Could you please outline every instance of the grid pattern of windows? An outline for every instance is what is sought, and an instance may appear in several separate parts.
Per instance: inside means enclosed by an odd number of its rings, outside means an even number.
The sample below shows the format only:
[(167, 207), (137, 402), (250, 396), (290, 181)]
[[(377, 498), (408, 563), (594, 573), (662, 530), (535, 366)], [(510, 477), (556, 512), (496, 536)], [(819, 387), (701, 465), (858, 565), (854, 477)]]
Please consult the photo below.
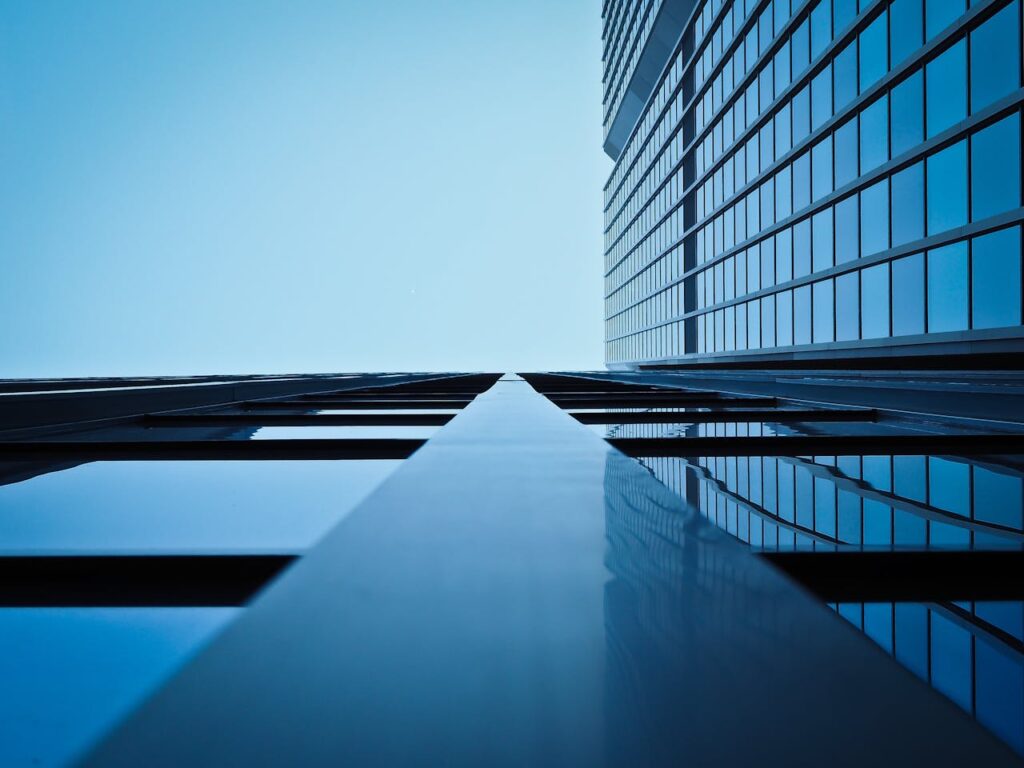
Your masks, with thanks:
[(780, 348), (802, 352), (951, 339), (1024, 336), (1021, 332), (1021, 0), (964, 3), (923, 0), (832, 0), (736, 2), (697, 7), (658, 87), (615, 166), (605, 190), (606, 361), (617, 364), (707, 356), (762, 355)]

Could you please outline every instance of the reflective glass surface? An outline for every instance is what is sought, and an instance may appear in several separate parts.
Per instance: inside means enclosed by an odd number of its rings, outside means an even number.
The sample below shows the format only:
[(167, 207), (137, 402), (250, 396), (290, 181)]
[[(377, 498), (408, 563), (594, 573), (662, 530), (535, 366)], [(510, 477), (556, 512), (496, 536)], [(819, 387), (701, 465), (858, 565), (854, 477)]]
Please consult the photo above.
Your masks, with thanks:
[(274, 439), (422, 439), (428, 439), (435, 434), (440, 427), (434, 426), (359, 426), (262, 426), (253, 434), (251, 439), (261, 440)]
[(4, 680), (0, 701), (0, 764), (7, 766), (52, 766), (65, 765), (85, 750), (238, 614), (239, 608), (0, 608), (0, 679)]
[(306, 549), (346, 514), (402, 462), (398, 461), (128, 461), (120, 462), (94, 462), (56, 471), (0, 486), (0, 551), (148, 552), (239, 551), (283, 552)]

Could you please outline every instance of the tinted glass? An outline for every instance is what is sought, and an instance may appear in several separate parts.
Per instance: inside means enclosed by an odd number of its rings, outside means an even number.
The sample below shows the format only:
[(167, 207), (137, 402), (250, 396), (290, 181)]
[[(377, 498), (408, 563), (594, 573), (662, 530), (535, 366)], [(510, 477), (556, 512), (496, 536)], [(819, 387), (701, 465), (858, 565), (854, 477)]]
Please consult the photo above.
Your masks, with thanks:
[(889, 313), (890, 307), (889, 274), (889, 264), (882, 264), (862, 270), (861, 275), (862, 314), (862, 338), (879, 338), (889, 336)]
[(927, 106), (926, 113), (928, 138), (934, 136), (965, 118), (967, 113), (966, 44), (961, 40), (926, 65), (927, 92), (926, 96)]
[(962, 242), (929, 251), (927, 259), (927, 296), (928, 332), (936, 332), (966, 329), (968, 316), (968, 297), (967, 244)]
[(970, 38), (971, 56), (971, 111), (976, 112), (1016, 89), (1020, 80), (1020, 26), (1018, 21), (1019, 3), (1015, 1), (1000, 11), (979, 27), (971, 32)]
[(988, 328), (1020, 325), (1021, 319), (1021, 247), (1019, 226), (974, 238), (971, 246), (972, 284), (972, 328)]
[(964, 140), (926, 159), (928, 196), (927, 217), (927, 232), (929, 235), (967, 224), (967, 148)]
[(923, 333), (925, 325), (924, 299), (925, 295), (924, 282), (924, 256), (918, 253), (892, 261), (892, 286), (893, 294), (897, 299), (892, 306), (893, 328), (893, 335), (907, 335)]
[(977, 220), (1018, 207), (1020, 203), (1020, 123), (1019, 114), (1014, 114), (974, 134), (971, 139), (971, 193), (972, 220)]
[(892, 215), (891, 219), (892, 235), (892, 246), (896, 247), (923, 237), (924, 231), (924, 164), (920, 162), (891, 176), (891, 199)]

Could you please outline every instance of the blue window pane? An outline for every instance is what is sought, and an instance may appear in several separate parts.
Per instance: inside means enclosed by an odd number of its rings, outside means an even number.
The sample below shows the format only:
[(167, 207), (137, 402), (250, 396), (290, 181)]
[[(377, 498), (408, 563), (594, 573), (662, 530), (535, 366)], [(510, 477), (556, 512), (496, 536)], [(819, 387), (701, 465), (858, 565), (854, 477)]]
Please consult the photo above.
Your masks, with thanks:
[(776, 158), (780, 158), (791, 149), (792, 144), (791, 139), (791, 109), (788, 103), (781, 108), (774, 118), (775, 148), (775, 154)]
[(832, 95), (832, 80), (831, 65), (827, 65), (825, 69), (814, 78), (811, 83), (811, 124), (812, 130), (816, 130), (830, 118), (833, 112)]
[(1020, 120), (1018, 112), (978, 132), (971, 138), (971, 160), (972, 220), (977, 220), (1020, 206)]
[(892, 331), (894, 336), (908, 335), (924, 333), (925, 320), (924, 301), (925, 296), (924, 281), (924, 258), (920, 253), (892, 261), (892, 292), (897, 299), (892, 308)]
[(963, 517), (970, 517), (970, 465), (962, 462), (945, 459), (940, 457), (930, 456), (928, 460), (928, 475), (929, 505)]
[(833, 0), (834, 4), (834, 22), (833, 27), (836, 32), (843, 30), (856, 17), (857, 11), (857, 0)]
[[(994, 471), (976, 465), (973, 469), (973, 499), (976, 519), (983, 521), (1020, 529), (1024, 523), (1024, 515), (1021, 510), (1024, 505), (1024, 494), (1021, 477)], [(1019, 619), (1024, 619), (1024, 614)]]
[(891, 62), (893, 67), (897, 66), (909, 55), (921, 47), (923, 42), (922, 35), (923, 20), (922, 15), (922, 0), (894, 0), (889, 9), (890, 17), (890, 48)]
[(775, 275), (774, 241), (771, 237), (760, 243), (761, 261), (761, 288), (768, 288), (776, 284)]
[(870, 546), (887, 545), (891, 543), (892, 533), (892, 508), (878, 501), (865, 499), (863, 503), (863, 522), (864, 544)]
[(892, 246), (896, 247), (923, 237), (924, 231), (924, 174), (923, 163), (919, 163), (891, 176), (892, 238)]
[(885, 250), (889, 247), (889, 183), (887, 178), (863, 190), (860, 194), (861, 218), (861, 251), (863, 257)]
[(833, 161), (832, 138), (830, 134), (812, 147), (812, 198), (816, 201), (833, 191)]
[(887, 13), (883, 11), (878, 18), (874, 21), (861, 33), (859, 42), (860, 48), (860, 92), (864, 92), (886, 74), (888, 68), (887, 53)]
[(793, 212), (799, 211), (810, 205), (811, 193), (810, 153), (805, 152), (793, 161)]
[(961, 141), (927, 159), (927, 234), (931, 235), (967, 224), (967, 160), (966, 141)]
[(859, 233), (860, 221), (857, 195), (852, 195), (838, 203), (835, 207), (835, 259), (837, 264), (845, 263), (856, 259), (860, 256), (859, 245)]
[(813, 324), (814, 328), (813, 339), (815, 343), (830, 342), (834, 340), (833, 292), (833, 281), (831, 279), (822, 281), (813, 284)]
[(857, 47), (854, 40), (844, 48), (835, 58), (833, 62), (833, 73), (834, 81), (833, 90), (835, 111), (840, 111), (857, 96)]
[(860, 119), (860, 144), (861, 172), (865, 173), (883, 164), (889, 159), (888, 154), (888, 96), (883, 96), (861, 111)]
[(962, 40), (926, 65), (927, 92), (926, 97), (926, 112), (927, 134), (929, 138), (954, 125), (965, 118), (967, 113), (966, 42)]
[(864, 633), (888, 652), (892, 652), (893, 628), (893, 605), (889, 603), (865, 603), (864, 608)]
[(819, 0), (818, 4), (814, 7), (811, 13), (811, 56), (812, 60), (821, 54), (831, 41), (832, 37), (831, 0)]
[(812, 221), (812, 257), (813, 271), (817, 272), (830, 267), (834, 265), (833, 242), (833, 216), (831, 207), (814, 214)]
[(925, 0), (926, 32), (926, 39), (930, 40), (954, 21), (965, 12), (965, 5), (964, 0)]
[(856, 340), (859, 336), (859, 283), (857, 271), (836, 277), (836, 341)]
[(890, 93), (892, 118), (891, 131), (891, 156), (895, 157), (923, 142), (923, 74), (919, 71), (895, 87)]
[(775, 346), (775, 297), (773, 295), (764, 297), (760, 300), (761, 308), (761, 343), (763, 347), (770, 347)]
[(894, 491), (897, 496), (923, 502), (927, 501), (926, 466), (925, 456), (893, 456)]
[(1020, 76), (1020, 26), (1018, 20), (1019, 2), (1013, 2), (970, 34), (971, 55), (971, 111), (975, 112), (1011, 92), (1019, 86)]
[(880, 264), (861, 271), (861, 285), (862, 307), (861, 315), (862, 333), (862, 338), (881, 338), (889, 336), (890, 294), (889, 287), (889, 264)]
[(856, 116), (846, 122), (834, 132), (835, 156), (835, 187), (840, 188), (852, 181), (858, 176), (858, 122)]
[(806, 86), (795, 94), (792, 100), (792, 129), (793, 143), (796, 144), (803, 140), (809, 134), (810, 128), (810, 86)]
[(801, 286), (793, 291), (794, 297), (794, 344), (807, 344), (811, 342), (811, 291), (810, 286)]
[(783, 291), (776, 295), (776, 342), (778, 346), (788, 346), (793, 343), (792, 310), (792, 291)]
[(981, 236), (973, 239), (971, 249), (972, 279), (972, 328), (988, 328), (1020, 325), (1021, 319), (1021, 244), (1019, 226)]
[(968, 324), (967, 263), (967, 246), (966, 241), (928, 251), (927, 301), (928, 333), (966, 329)]
[(786, 166), (775, 175), (775, 192), (776, 220), (781, 220), (788, 217), (792, 212), (792, 185), (791, 166)]
[(792, 277), (792, 266), (793, 262), (792, 245), (792, 232), (788, 228), (777, 233), (775, 237), (776, 247), (776, 282), (781, 283), (789, 281)]
[(928, 671), (928, 609), (921, 604), (909, 603), (896, 603), (895, 608), (895, 656), (899, 662), (923, 679), (927, 679)]
[(800, 75), (809, 63), (810, 49), (809, 21), (806, 20), (797, 27), (793, 33), (791, 39), (792, 61), (792, 70), (794, 77)]
[(793, 226), (793, 277), (797, 278), (809, 275), (811, 271), (811, 243), (810, 222), (807, 218)]
[(1020, 752), (1024, 752), (1024, 667), (1019, 660), (1008, 654), (1005, 648), (979, 639), (976, 643), (975, 667), (976, 671), (975, 704), (977, 719), (985, 726)]
[(787, 41), (780, 49), (773, 59), (774, 77), (774, 90), (777, 95), (791, 83), (790, 60), (790, 47)]

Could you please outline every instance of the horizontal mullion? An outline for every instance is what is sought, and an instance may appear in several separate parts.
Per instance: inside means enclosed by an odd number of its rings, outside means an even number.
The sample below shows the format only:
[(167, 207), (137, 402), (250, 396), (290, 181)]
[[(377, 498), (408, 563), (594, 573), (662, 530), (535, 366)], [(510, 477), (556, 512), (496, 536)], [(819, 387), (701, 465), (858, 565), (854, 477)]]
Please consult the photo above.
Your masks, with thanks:
[(298, 401), (294, 400), (282, 401), (248, 401), (241, 403), (242, 407), (248, 410), (257, 409), (284, 409), (307, 410), (332, 409), (368, 410), (437, 409), (460, 409), (469, 404), (470, 400), (447, 401), (431, 400), (366, 400), (320, 400)]
[(878, 551), (863, 551), (759, 552), (759, 556), (819, 597), (830, 602), (918, 602), (974, 600), (1024, 600), (1024, 550), (950, 551), (934, 550), (912, 551), (888, 550)]
[(427, 441), (420, 439), (314, 439), (287, 440), (228, 440), (164, 441), (66, 441), (0, 442), (0, 459), (7, 461), (50, 459), (89, 461), (177, 460), (274, 460), (323, 459), (382, 460), (407, 458)]
[(398, 414), (262, 414), (248, 413), (214, 414), (146, 415), (142, 422), (148, 426), (224, 426), (248, 425), (259, 426), (443, 426), (453, 418), (452, 414)]
[(292, 554), (236, 555), (29, 555), (0, 556), (0, 607), (126, 606), (242, 606), (268, 582), (296, 559)]
[(665, 397), (609, 398), (602, 399), (570, 398), (563, 399), (551, 397), (552, 401), (561, 408), (566, 409), (621, 407), (673, 407), (718, 408), (757, 406), (773, 406), (776, 402), (773, 398), (753, 397), (717, 398), (713, 397), (696, 399)]
[(575, 412), (569, 414), (584, 424), (658, 424), (734, 422), (869, 422), (875, 421), (877, 414), (873, 409), (862, 410), (820, 409), (794, 409), (790, 410), (768, 409), (752, 409), (744, 410), (682, 413), (664, 412), (648, 412), (610, 411), (605, 413)]
[(968, 455), (1024, 454), (1024, 434), (970, 434), (964, 435), (906, 434), (902, 435), (810, 435), (770, 437), (693, 437), (671, 438), (609, 438), (608, 442), (626, 454), (636, 458), (668, 456), (684, 457), (745, 456), (870, 455)]

